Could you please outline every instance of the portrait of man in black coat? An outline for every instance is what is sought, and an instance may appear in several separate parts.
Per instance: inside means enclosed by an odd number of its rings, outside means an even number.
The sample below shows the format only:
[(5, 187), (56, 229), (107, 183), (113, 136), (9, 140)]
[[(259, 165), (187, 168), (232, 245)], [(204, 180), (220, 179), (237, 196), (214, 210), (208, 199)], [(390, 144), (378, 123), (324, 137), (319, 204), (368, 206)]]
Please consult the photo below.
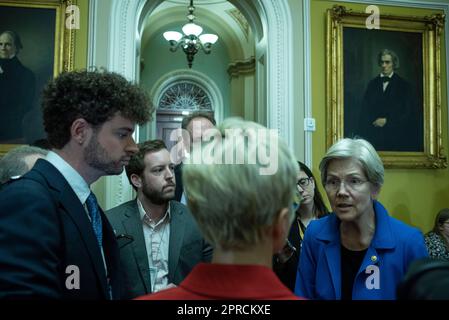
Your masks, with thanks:
[(416, 89), (406, 80), (399, 75), (397, 71), (400, 65), (399, 59), (394, 51), (387, 49), (383, 49), (378, 53), (377, 60), (380, 69), (380, 73), (368, 83), (360, 107), (360, 113), (357, 134), (371, 142), (377, 151), (423, 151), (423, 119), (422, 104), (418, 99), (416, 93)]
[(34, 73), (22, 64), (18, 57), (19, 52), (22, 48), (22, 43), (18, 34), (12, 31), (5, 31), (0, 33), (0, 111), (1, 115), (0, 120), (0, 143), (24, 143), (23, 138), (23, 119), (26, 113), (30, 111), (33, 107), (33, 101), (35, 100), (36, 82)]

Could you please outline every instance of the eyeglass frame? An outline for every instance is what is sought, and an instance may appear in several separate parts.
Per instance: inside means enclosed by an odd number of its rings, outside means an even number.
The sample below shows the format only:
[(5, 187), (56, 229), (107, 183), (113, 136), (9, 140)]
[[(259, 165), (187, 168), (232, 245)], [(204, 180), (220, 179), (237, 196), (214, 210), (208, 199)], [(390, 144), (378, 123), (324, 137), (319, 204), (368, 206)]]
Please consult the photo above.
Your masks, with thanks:
[[(296, 186), (299, 187), (301, 187), (303, 189), (309, 186), (314, 179), (312, 177), (308, 177), (306, 178), (302, 178), (298, 179), (297, 183), (296, 181)], [(303, 185), (303, 184), (300, 183), (300, 181), (307, 181), (307, 183)]]
[[(334, 186), (335, 185), (329, 186), (330, 181), (326, 180), (324, 183), (324, 187), (326, 191), (330, 191), (335, 192), (341, 189), (342, 182), (344, 184), (345, 188), (346, 188), (353, 191), (359, 191), (363, 184), (364, 184), (371, 181), (367, 180), (361, 179), (357, 177), (350, 177), (342, 180), (341, 180), (337, 178), (330, 178), (333, 180), (339, 182)], [(355, 184), (348, 183), (348, 179), (349, 181), (351, 179), (355, 180), (353, 179), (359, 180), (359, 182)]]

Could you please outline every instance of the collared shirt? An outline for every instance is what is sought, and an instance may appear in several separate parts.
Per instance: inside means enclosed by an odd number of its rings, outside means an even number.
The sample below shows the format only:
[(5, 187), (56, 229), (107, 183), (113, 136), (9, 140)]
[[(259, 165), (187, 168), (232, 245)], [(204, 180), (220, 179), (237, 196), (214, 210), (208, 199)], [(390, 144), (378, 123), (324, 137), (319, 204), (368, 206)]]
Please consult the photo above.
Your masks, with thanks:
[(187, 201), (186, 198), (185, 193), (183, 190), (180, 202), (185, 205), (187, 205)]
[[(390, 82), (392, 77), (394, 73), (393, 71), (390, 75), (386, 76), (381, 73), (380, 76), (381, 78), (386, 77), (390, 78)], [(386, 89), (389, 84), (388, 80), (387, 82), (383, 82), (383, 91), (385, 92)]]
[(68, 163), (61, 157), (56, 153), (50, 150), (45, 158), (49, 162), (62, 174), (77, 196), (82, 204), (86, 204), (85, 203), (91, 191), (88, 184), (78, 172)]
[(156, 292), (165, 288), (168, 284), (168, 259), (169, 249), (170, 227), (170, 203), (163, 218), (156, 222), (150, 219), (150, 215), (146, 213), (141, 202), (138, 198), (137, 201), (140, 216), (142, 223), (144, 236), (150, 270), (151, 282), (151, 292)]
[[(83, 205), (87, 216), (90, 222), (91, 219), (86, 206), (86, 201), (91, 192), (89, 186), (82, 176), (68, 163), (60, 156), (56, 153), (52, 151), (49, 151), (45, 159), (49, 162), (61, 173), (68, 183), (80, 201)], [(104, 252), (103, 248), (101, 247), (101, 252), (106, 273), (107, 275), (107, 267), (105, 259)]]

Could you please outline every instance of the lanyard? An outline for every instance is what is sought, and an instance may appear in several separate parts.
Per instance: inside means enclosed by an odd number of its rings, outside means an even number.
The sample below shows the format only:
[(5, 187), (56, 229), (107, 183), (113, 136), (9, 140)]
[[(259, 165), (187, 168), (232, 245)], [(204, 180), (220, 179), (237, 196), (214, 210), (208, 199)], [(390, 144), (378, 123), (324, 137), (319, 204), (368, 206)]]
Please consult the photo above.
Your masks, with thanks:
[(301, 227), (301, 225), (299, 217), (297, 219), (298, 226), (300, 238), (302, 241), (304, 237), (304, 233)]

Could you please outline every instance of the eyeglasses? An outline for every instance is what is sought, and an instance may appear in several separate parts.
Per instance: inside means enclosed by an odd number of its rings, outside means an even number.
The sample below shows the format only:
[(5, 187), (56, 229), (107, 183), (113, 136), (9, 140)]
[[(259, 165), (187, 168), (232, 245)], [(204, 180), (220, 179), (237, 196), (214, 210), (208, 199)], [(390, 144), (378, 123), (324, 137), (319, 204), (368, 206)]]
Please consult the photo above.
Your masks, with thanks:
[[(361, 187), (362, 189), (364, 183), (368, 182), (367, 180), (363, 180), (359, 178), (353, 177), (343, 180), (343, 182), (346, 188), (351, 190), (354, 191), (361, 190)], [(325, 189), (328, 191), (334, 192), (340, 189), (342, 182), (340, 179), (334, 178), (329, 178), (329, 179), (325, 181)]]
[(311, 182), (311, 178), (302, 178), (297, 181), (297, 186), (301, 186), (299, 187), (304, 188), (308, 186), (309, 186), (310, 182)]

